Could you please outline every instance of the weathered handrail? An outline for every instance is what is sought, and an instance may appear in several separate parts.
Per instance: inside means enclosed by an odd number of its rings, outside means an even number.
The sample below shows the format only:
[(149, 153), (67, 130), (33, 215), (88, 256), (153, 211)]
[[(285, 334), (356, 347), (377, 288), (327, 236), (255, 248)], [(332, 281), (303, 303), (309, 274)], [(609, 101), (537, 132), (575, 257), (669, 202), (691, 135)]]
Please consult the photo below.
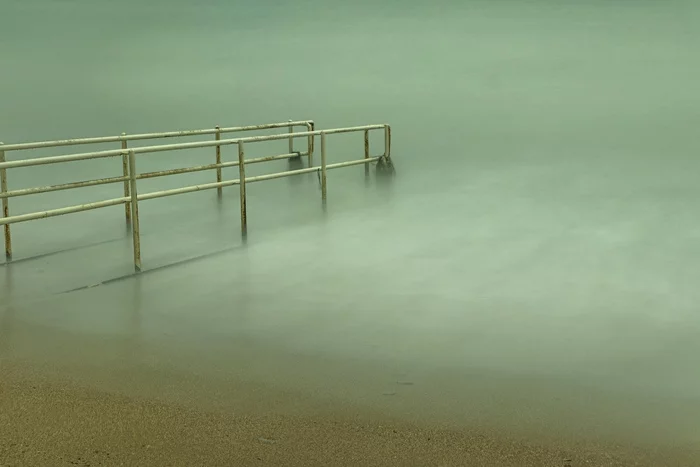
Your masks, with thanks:
[[(41, 149), (68, 146), (77, 146), (91, 144), (100, 144), (120, 142), (122, 150), (127, 150), (129, 141), (140, 141), (150, 139), (175, 138), (192, 136), (215, 135), (215, 140), (220, 140), (222, 134), (234, 133), (282, 128), (289, 128), (290, 133), (294, 132), (295, 127), (303, 126), (310, 131), (314, 129), (314, 120), (290, 120), (286, 122), (220, 128), (219, 127), (196, 130), (170, 131), (155, 133), (143, 133), (131, 135), (124, 133), (118, 136), (101, 136), (89, 138), (78, 138), (53, 141), (42, 141), (30, 143), (7, 144), (1, 148), (5, 153), (9, 151), (21, 151), (31, 149)], [(61, 185), (54, 185), (51, 190), (43, 191), (28, 191), (22, 194), (48, 193), (48, 191), (54, 191), (100, 185), (115, 182), (111, 179), (105, 179), (98, 181), (69, 183)], [(122, 178), (128, 178), (129, 164), (127, 153), (125, 151), (122, 155)], [(131, 207), (127, 202), (124, 206), (124, 213), (128, 224), (131, 220)], [(129, 197), (130, 184), (127, 180), (123, 180), (125, 197)], [(221, 148), (216, 145), (216, 164), (221, 163)], [(221, 182), (221, 168), (216, 168), (216, 181)], [(3, 211), (8, 211), (7, 202), (3, 200)], [(289, 142), (290, 152), (292, 152), (292, 138)], [(0, 168), (0, 177), (4, 172)], [(19, 194), (14, 194), (10, 196), (22, 196)], [(220, 189), (217, 194), (222, 195)], [(3, 158), (0, 162), (4, 162)]]
[(69, 146), (106, 143), (126, 141), (196, 136), (221, 134), (283, 128), (286, 127), (313, 126), (313, 120), (290, 121), (285, 122), (256, 125), (207, 129), (177, 131), (136, 134), (130, 135), (123, 133), (117, 136), (93, 137), (51, 141), (33, 142), (3, 145), (3, 151), (9, 151), (23, 150)]
[[(113, 157), (123, 155), (127, 155), (132, 151), (137, 154), (152, 153), (177, 150), (223, 146), (241, 143), (269, 141), (293, 138), (317, 136), (323, 133), (328, 134), (348, 133), (369, 130), (385, 129), (386, 125), (368, 125), (363, 126), (326, 130), (319, 130), (304, 132), (269, 135), (212, 141), (208, 141), (137, 147), (137, 148), (98, 151), (40, 158), (0, 163), (0, 169), (26, 167), (101, 158)], [(2, 145), (0, 149), (5, 150)]]
[[(370, 162), (382, 163), (378, 167), (393, 169), (390, 156), (391, 131), (389, 125), (383, 124), (321, 130), (315, 130), (313, 120), (223, 129), (160, 133), (132, 135), (130, 139), (141, 139), (189, 136), (196, 134), (215, 134), (217, 140), (127, 148), (125, 142), (127, 137), (106, 137), (8, 145), (0, 145), (0, 195), (3, 205), (3, 216), (0, 220), (0, 225), (4, 225), (6, 258), (10, 261), (12, 254), (10, 224), (74, 213), (122, 204), (127, 207), (127, 222), (132, 226), (135, 270), (141, 271), (140, 232), (138, 210), (139, 201), (217, 188), (220, 194), (223, 187), (240, 185), (241, 225), (242, 235), (247, 233), (246, 183), (250, 183), (314, 172), (320, 173), (322, 197), (324, 204), (327, 197), (326, 170), (364, 164), (367, 177)], [(6, 169), (71, 162), (121, 156), (123, 160), (123, 176), (98, 179), (41, 187), (37, 187), (8, 191)], [(9, 215), (8, 198), (112, 183), (125, 183), (124, 197), (13, 216)], [(212, 164), (153, 172), (137, 173), (135, 155), (207, 147), (216, 147), (216, 163)], [(148, 178), (194, 172), (205, 170), (217, 170), (217, 182), (140, 194), (136, 181)], [(330, 164), (326, 164), (326, 135), (364, 131), (364, 159)], [(122, 149), (89, 152), (7, 162), (4, 155), (7, 150), (19, 150), (83, 144), (100, 143), (122, 141)], [(245, 177), (245, 165), (250, 164), (297, 157), (308, 156), (309, 167), (307, 168), (251, 177)], [(250, 143), (289, 139), (289, 153), (245, 160), (245, 144)], [(289, 133), (220, 140), (220, 133), (289, 127)], [(383, 130), (385, 147), (383, 155), (371, 157), (369, 150), (369, 131)], [(221, 162), (220, 147), (234, 144), (238, 145), (238, 161)], [(221, 180), (221, 168), (239, 166), (239, 179)], [(313, 166), (314, 137), (321, 136), (321, 166)], [(307, 138), (307, 152), (294, 151), (293, 142), (295, 138)], [(309, 131), (293, 133), (293, 126), (306, 126)]]
[[(33, 142), (4, 145), (0, 142), (0, 163), (5, 163), (5, 156), (8, 151), (13, 151), (94, 144), (101, 144), (115, 142), (120, 142), (122, 153), (122, 176), (19, 190), (8, 191), (6, 170), (13, 167), (0, 167), (0, 198), (2, 202), (3, 217), (9, 218), (9, 197), (20, 196), (115, 183), (123, 183), (124, 198), (130, 198), (130, 186), (128, 166), (128, 141), (209, 135), (214, 134), (216, 140), (220, 140), (222, 134), (270, 129), (287, 128), (291, 134), (295, 127), (301, 126), (311, 130), (315, 129), (313, 120), (304, 120), (294, 121), (290, 120), (285, 122), (256, 125), (207, 129), (149, 133), (129, 135), (123, 133), (118, 136), (113, 136), (82, 138), (52, 141)], [(5, 250), (7, 259), (11, 258), (12, 249), (9, 223), (4, 225)], [(161, 171), (143, 175), (144, 178), (188, 172)], [(131, 206), (130, 202), (124, 202), (125, 214), (127, 225), (131, 223)], [(222, 167), (215, 166), (217, 183), (222, 180)], [(216, 146), (216, 164), (221, 164), (221, 157), (220, 146)], [(292, 152), (293, 141), (291, 137), (289, 141), (290, 152)], [(311, 145), (308, 150), (303, 156), (312, 152)], [(222, 196), (221, 187), (217, 195)], [(41, 158), (42, 161), (49, 158)], [(193, 168), (192, 172), (197, 171)]]

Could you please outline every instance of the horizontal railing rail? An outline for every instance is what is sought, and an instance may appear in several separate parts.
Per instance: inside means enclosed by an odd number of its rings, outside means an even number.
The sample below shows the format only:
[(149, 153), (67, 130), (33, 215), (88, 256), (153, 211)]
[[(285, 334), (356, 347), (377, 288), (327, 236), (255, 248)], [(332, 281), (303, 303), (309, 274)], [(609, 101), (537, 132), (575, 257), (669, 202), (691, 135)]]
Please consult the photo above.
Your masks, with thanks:
[[(5, 154), (10, 151), (16, 151), (96, 144), (102, 144), (120, 142), (122, 152), (127, 149), (129, 141), (136, 141), (209, 135), (215, 135), (215, 140), (220, 140), (222, 134), (267, 130), (271, 129), (288, 128), (291, 134), (296, 127), (304, 127), (311, 132), (314, 128), (314, 120), (303, 120), (283, 122), (222, 128), (218, 126), (214, 128), (205, 129), (133, 134), (122, 133), (118, 136), (109, 136), (23, 143), (4, 145), (0, 148)], [(106, 179), (57, 185), (49, 187), (43, 187), (25, 192), (18, 191), (4, 197), (20, 196), (26, 194), (32, 194), (113, 183), (119, 180)], [(127, 155), (125, 151), (122, 155), (122, 179), (128, 178), (128, 162)], [(122, 180), (124, 196), (129, 197), (130, 183), (126, 180)], [(125, 216), (128, 224), (131, 218), (130, 205), (125, 202)], [(216, 145), (216, 163), (221, 163), (220, 147)], [(222, 181), (221, 168), (216, 168), (216, 181)], [(3, 212), (8, 210), (7, 201), (3, 201)], [(289, 146), (292, 153), (292, 139), (290, 138)], [(222, 196), (221, 188), (217, 195)], [(3, 173), (0, 168), (0, 177)], [(46, 191), (36, 191), (46, 189)], [(159, 176), (155, 174), (151, 176)]]
[(21, 143), (4, 145), (3, 151), (11, 151), (83, 145), (142, 140), (211, 135), (284, 128), (287, 127), (303, 127), (311, 128), (314, 124), (313, 120), (290, 121), (285, 122), (235, 127), (218, 127), (206, 129), (163, 132), (148, 133), (140, 134), (130, 134), (123, 133), (117, 136), (94, 137), (49, 141)]
[[(223, 187), (240, 185), (241, 232), (245, 236), (247, 232), (246, 184), (279, 178), (318, 172), (321, 184), (321, 195), (324, 205), (327, 198), (327, 170), (360, 165), (365, 165), (365, 176), (369, 177), (369, 164), (375, 162), (382, 173), (393, 173), (390, 151), (391, 145), (391, 130), (388, 124), (369, 125), (325, 130), (315, 130), (313, 120), (221, 129), (158, 133), (132, 135), (131, 139), (144, 139), (213, 134), (217, 136), (216, 140), (146, 146), (127, 148), (123, 140), (116, 137), (88, 138), (47, 142), (0, 145), (0, 195), (3, 205), (3, 216), (0, 221), (5, 231), (5, 251), (8, 262), (12, 257), (10, 224), (58, 216), (123, 204), (127, 207), (127, 224), (131, 226), (133, 239), (134, 263), (136, 271), (141, 271), (140, 231), (138, 209), (138, 202), (142, 201), (212, 189), (216, 189), (220, 195)], [(7, 169), (73, 162), (119, 156), (123, 157), (123, 176), (112, 177), (47, 186), (7, 190)], [(123, 197), (25, 214), (9, 216), (8, 198), (114, 183), (125, 183)], [(216, 163), (152, 172), (137, 173), (136, 156), (142, 154), (209, 147), (216, 147)], [(217, 170), (217, 182), (139, 194), (137, 180), (202, 171)], [(122, 141), (122, 149), (97, 151), (6, 162), (6, 150), (18, 150)], [(364, 159), (328, 164), (326, 139), (329, 134), (364, 132)], [(245, 165), (284, 159), (299, 158), (307, 155), (309, 167), (264, 175), (245, 177)], [(245, 159), (245, 144), (279, 140), (289, 140), (289, 153), (249, 159)], [(289, 127), (289, 133), (222, 139), (219, 134), (226, 132), (259, 130)], [(369, 133), (374, 130), (384, 130), (384, 153), (378, 156), (370, 156)], [(221, 162), (220, 147), (229, 145), (238, 145), (238, 159), (230, 162)], [(230, 180), (222, 180), (221, 168), (239, 167), (239, 178)], [(313, 166), (315, 136), (321, 137), (321, 166)], [(307, 150), (303, 152), (294, 151), (295, 138), (307, 138)], [(306, 126), (308, 131), (294, 133), (293, 126)]]
[[(0, 163), (0, 168), (14, 168), (70, 162), (92, 159), (105, 158), (126, 155), (132, 151), (137, 154), (153, 153), (160, 152), (179, 150), (231, 145), (241, 143), (271, 141), (293, 138), (317, 136), (323, 133), (328, 135), (332, 134), (356, 132), (366, 130), (384, 129), (386, 125), (368, 125), (363, 126), (326, 130), (320, 130), (304, 132), (269, 135), (221, 140), (183, 143), (137, 147), (127, 149), (107, 150), (31, 159)], [(1, 145), (0, 149), (5, 149)]]

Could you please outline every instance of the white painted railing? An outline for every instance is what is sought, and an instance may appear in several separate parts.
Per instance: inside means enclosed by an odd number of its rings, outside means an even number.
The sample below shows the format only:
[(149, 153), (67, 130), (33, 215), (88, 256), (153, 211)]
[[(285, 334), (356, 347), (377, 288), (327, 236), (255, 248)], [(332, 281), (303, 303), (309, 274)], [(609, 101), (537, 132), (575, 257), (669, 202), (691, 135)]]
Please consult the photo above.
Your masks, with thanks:
[[(136, 271), (140, 271), (142, 266), (141, 259), (138, 201), (154, 199), (216, 188), (220, 196), (223, 187), (239, 185), (242, 235), (247, 234), (246, 184), (261, 181), (315, 172), (320, 174), (322, 199), (325, 204), (327, 196), (327, 170), (365, 164), (365, 176), (369, 176), (369, 164), (376, 161), (383, 172), (393, 173), (390, 151), (391, 145), (391, 135), (390, 126), (386, 124), (361, 126), (326, 130), (315, 130), (314, 121), (306, 120), (261, 125), (173, 132), (114, 136), (4, 145), (0, 142), (0, 197), (4, 214), (0, 221), (4, 228), (5, 252), (7, 260), (11, 261), (12, 251), (11, 224), (52, 217), (122, 204), (125, 208), (126, 223), (132, 227), (134, 262)], [(48, 186), (9, 190), (7, 184), (7, 169), (107, 158), (122, 157), (122, 176), (89, 180)], [(123, 197), (49, 210), (10, 216), (9, 198), (114, 183), (124, 183)], [(154, 172), (138, 173), (136, 166), (136, 155), (143, 154), (208, 147), (214, 147), (216, 163)], [(138, 190), (138, 180), (200, 171), (216, 170), (216, 182), (140, 194)], [(327, 165), (327, 134), (364, 132), (364, 158)], [(7, 161), (6, 154), (11, 151), (105, 143), (121, 142), (121, 149), (88, 152), (30, 159)], [(305, 168), (251, 177), (245, 176), (245, 166), (250, 164), (308, 156), (309, 167)], [(289, 153), (245, 160), (246, 144), (284, 139), (289, 140)], [(192, 136), (215, 135), (215, 141), (206, 141), (157, 145), (129, 148), (128, 141)], [(221, 139), (221, 134), (280, 128), (288, 128), (288, 133), (230, 139)], [(384, 154), (370, 157), (369, 132), (381, 129), (384, 133)], [(221, 146), (236, 144), (238, 148), (238, 160), (230, 162), (221, 162)], [(222, 180), (222, 167), (239, 167), (239, 179)], [(321, 166), (313, 166), (315, 136), (321, 137)], [(294, 151), (294, 138), (307, 138), (307, 150), (303, 152)], [(294, 127), (306, 127), (304, 132), (294, 132)]]

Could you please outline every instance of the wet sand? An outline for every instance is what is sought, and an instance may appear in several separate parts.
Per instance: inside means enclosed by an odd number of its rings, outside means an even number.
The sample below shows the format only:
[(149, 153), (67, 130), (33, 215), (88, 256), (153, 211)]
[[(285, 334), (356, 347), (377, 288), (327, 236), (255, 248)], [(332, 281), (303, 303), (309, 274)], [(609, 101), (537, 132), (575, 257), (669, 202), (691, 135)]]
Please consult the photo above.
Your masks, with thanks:
[[(260, 410), (259, 391), (242, 381), (238, 394), (251, 399), (252, 405), (239, 402), (240, 409), (214, 411), (197, 409), (163, 401), (129, 397), (84, 387), (70, 380), (30, 371), (24, 366), (3, 359), (0, 386), (0, 466), (96, 466), (100, 465), (173, 466), (283, 465), (288, 466), (430, 466), (665, 466), (693, 465), (693, 453), (688, 451), (652, 451), (630, 446), (593, 445), (567, 446), (506, 437), (498, 433), (451, 429), (431, 424), (414, 424), (392, 418), (381, 412), (349, 407), (332, 408), (305, 400), (295, 416)], [(293, 393), (272, 390), (265, 393), (271, 404), (300, 405)]]

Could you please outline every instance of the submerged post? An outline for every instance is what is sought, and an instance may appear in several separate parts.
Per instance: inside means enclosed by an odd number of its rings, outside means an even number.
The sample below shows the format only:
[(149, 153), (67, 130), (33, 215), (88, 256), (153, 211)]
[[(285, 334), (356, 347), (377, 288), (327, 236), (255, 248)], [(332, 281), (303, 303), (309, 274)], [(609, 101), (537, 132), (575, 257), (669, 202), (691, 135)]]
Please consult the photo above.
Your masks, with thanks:
[[(314, 145), (315, 139), (313, 134), (308, 136), (308, 166), (311, 167), (313, 166), (313, 161)], [(315, 128), (315, 122), (308, 122), (307, 127), (309, 132), (313, 132)]]
[(391, 151), (391, 129), (389, 125), (385, 125), (384, 131), (385, 135), (385, 157), (388, 163), (390, 161)]
[(326, 137), (326, 133), (324, 130), (321, 134), (321, 180), (322, 200), (325, 204), (327, 197), (327, 154)]
[[(216, 149), (216, 158), (215, 160), (217, 165), (216, 172), (216, 180), (219, 184), (222, 180), (222, 170), (220, 166), (221, 162), (221, 146), (217, 144)], [(221, 137), (220, 126), (217, 125), (215, 128), (216, 129), (215, 140), (220, 142)], [(222, 187), (217, 187), (217, 195), (221, 200), (222, 196)]]
[[(370, 157), (370, 149), (369, 134), (369, 130), (365, 130), (364, 133), (364, 156), (365, 160), (369, 159)], [(370, 175), (370, 170), (369, 163), (365, 163), (364, 165), (365, 179), (368, 179)]]
[(377, 165), (376, 169), (378, 175), (383, 175), (392, 176), (395, 174), (395, 170), (393, 164), (391, 160), (391, 129), (389, 125), (384, 125), (384, 140), (385, 147), (383, 156), (377, 161)]
[[(292, 135), (294, 131), (294, 126), (291, 124), (288, 127), (288, 131), (290, 135), (288, 141), (288, 154), (290, 154), (288, 161), (290, 168), (298, 168), (302, 166), (301, 157), (301, 152), (294, 152), (294, 137)], [(287, 121), (291, 123), (294, 122), (291, 119)]]
[(134, 151), (130, 150), (128, 155), (129, 163), (130, 191), (131, 203), (132, 225), (133, 250), (135, 271), (140, 272), (142, 267), (141, 260), (140, 237), (140, 231), (137, 186), (137, 177), (135, 155)]
[(246, 200), (245, 166), (244, 151), (244, 143), (239, 141), (238, 144), (238, 161), (239, 173), (240, 203), (241, 225), (241, 230), (243, 238), (247, 236), (247, 223)]
[[(129, 157), (127, 153), (123, 153), (122, 156), (122, 168), (124, 177), (129, 177)], [(125, 215), (127, 227), (131, 224), (131, 207), (129, 201), (124, 204), (125, 208)], [(130, 197), (130, 180), (125, 180), (123, 184), (124, 197)], [(121, 150), (127, 150), (127, 146), (126, 133), (122, 133)]]
[[(4, 237), (5, 255), (7, 261), (11, 260), (12, 254), (11, 229), (9, 224), (4, 224)], [(8, 191), (7, 180), (7, 172), (5, 168), (1, 168), (0, 171), (0, 192), (4, 194)], [(9, 199), (5, 196), (2, 200), (2, 207), (3, 217), (7, 218), (10, 217), (9, 212)], [(4, 143), (0, 142), (0, 163), (6, 162), (5, 157), (5, 151), (1, 149)]]

